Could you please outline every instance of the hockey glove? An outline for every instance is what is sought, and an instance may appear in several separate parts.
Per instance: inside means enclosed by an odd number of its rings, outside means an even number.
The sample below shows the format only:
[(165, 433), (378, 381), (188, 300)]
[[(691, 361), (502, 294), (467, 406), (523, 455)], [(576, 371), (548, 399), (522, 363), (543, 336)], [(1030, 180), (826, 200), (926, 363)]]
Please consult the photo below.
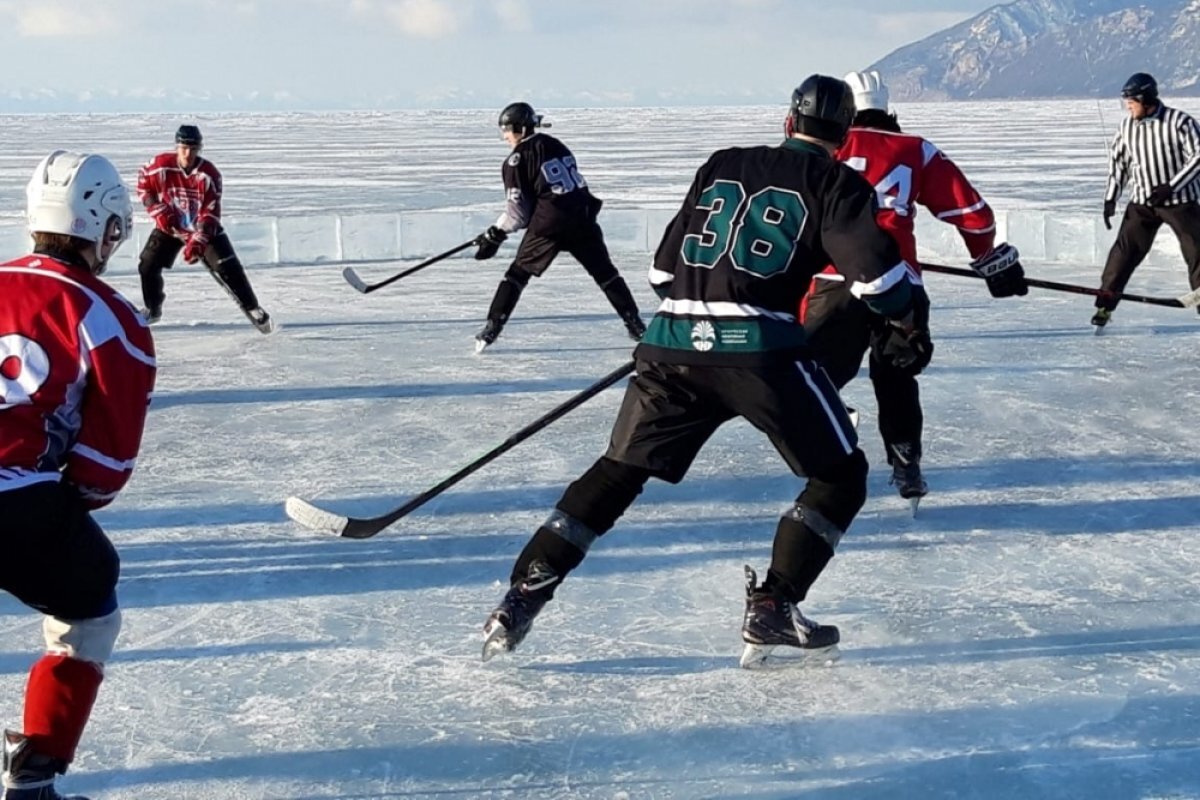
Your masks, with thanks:
[(190, 264), (194, 264), (202, 258), (209, 242), (208, 236), (202, 233), (194, 233), (188, 238), (183, 251), (183, 257), (186, 263)]
[(507, 233), (495, 226), (490, 226), (486, 231), (476, 238), (475, 243), (478, 249), (474, 257), (477, 260), (486, 260), (491, 258), (496, 255), (500, 246), (507, 238)]
[(931, 361), (934, 348), (928, 329), (914, 327), (911, 314), (902, 320), (889, 319), (872, 334), (872, 349), (877, 360), (903, 373), (913, 376), (920, 374)]
[(1147, 204), (1154, 206), (1158, 206), (1165, 205), (1171, 198), (1173, 193), (1169, 184), (1161, 184), (1152, 188), (1147, 199)]
[(1103, 207), (1103, 219), (1106, 229), (1112, 230), (1111, 219), (1115, 214), (1116, 210), (1116, 204), (1115, 200), (1105, 200)]
[(1008, 297), (1016, 295), (1023, 296), (1029, 292), (1022, 266), (1019, 260), (1019, 254), (1016, 248), (1006, 243), (1002, 243), (983, 256), (971, 262), (970, 266), (974, 271), (985, 279), (989, 290), (992, 296), (998, 298)]

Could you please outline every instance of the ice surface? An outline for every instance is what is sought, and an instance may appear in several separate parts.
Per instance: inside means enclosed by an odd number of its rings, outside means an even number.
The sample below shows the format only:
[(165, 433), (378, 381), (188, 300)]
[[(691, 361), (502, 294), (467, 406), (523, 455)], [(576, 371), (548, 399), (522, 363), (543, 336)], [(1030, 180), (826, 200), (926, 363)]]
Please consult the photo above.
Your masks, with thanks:
[[(992, 301), (980, 281), (930, 274), (936, 358), (923, 382), (929, 492), (915, 521), (888, 484), (866, 377), (848, 387), (872, 470), (868, 503), (803, 610), (842, 629), (841, 661), (828, 669), (749, 673), (737, 669), (743, 564), (766, 567), (775, 520), (801, 488), (760, 434), (741, 423), (720, 430), (679, 487), (654, 483), (562, 588), (516, 654), (480, 664), (481, 624), (503, 591), (512, 560), (562, 492), (603, 450), (622, 393), (610, 389), (371, 540), (349, 541), (301, 530), (283, 516), (283, 498), (296, 493), (340, 513), (375, 515), (425, 490), (622, 363), (630, 353), (623, 327), (590, 279), (567, 258), (529, 286), (505, 334), (481, 357), (471, 345), (512, 245), (490, 263), (453, 258), (365, 297), (343, 283), (340, 263), (251, 269), (257, 294), (283, 327), (270, 337), (257, 334), (202, 269), (180, 265), (166, 275), (168, 299), (155, 334), (162, 369), (138, 471), (127, 491), (98, 518), (122, 551), (125, 627), (66, 789), (100, 798), (355, 798), (1151, 798), (1200, 797), (1200, 462), (1194, 444), (1200, 413), (1196, 368), (1200, 320), (1193, 311), (1123, 304), (1103, 338), (1091, 336), (1089, 298), (1034, 290), (1024, 299)], [(448, 249), (499, 211), (499, 148), (487, 113), (471, 137), (432, 114), (417, 128), (384, 114), (346, 125), (307, 115), (212, 119), (204, 131), (225, 174), (234, 217), (319, 219), (446, 208), (413, 248)], [(902, 108), (902, 119), (955, 154), (1001, 210), (1092, 212), (1102, 190), (1102, 152), (1075, 154), (1056, 105), (989, 104)], [(555, 131), (573, 146), (608, 215), (649, 197), (661, 226), (709, 147), (776, 139), (779, 115), (732, 109), (632, 115), (613, 126), (610, 111), (558, 113)], [(42, 642), (38, 615), (0, 596), (0, 719), (18, 727), (25, 674)], [(89, 117), (84, 122), (135, 166), (174, 127), (166, 120)], [(76, 118), (9, 118), (5, 136), (32, 166), (43, 143), (69, 140), (85, 124)], [(1129, 290), (1170, 296), (1188, 288), (1178, 256), (1140, 268)], [(1030, 275), (1093, 285), (1095, 262), (1026, 256)], [(643, 309), (653, 309), (643, 250), (618, 259)], [(265, 253), (268, 226), (233, 230), (237, 246)], [(6, 158), (0, 194), (14, 208), (24, 177)], [(1067, 189), (1051, 166), (1023, 171), (1022, 158), (1080, 169)], [(413, 264), (412, 260), (356, 267), (370, 281)], [(126, 265), (112, 282), (138, 300), (137, 274)], [(1045, 241), (1058, 254), (1075, 233), (1063, 229)], [(282, 181), (289, 161), (311, 168)]]

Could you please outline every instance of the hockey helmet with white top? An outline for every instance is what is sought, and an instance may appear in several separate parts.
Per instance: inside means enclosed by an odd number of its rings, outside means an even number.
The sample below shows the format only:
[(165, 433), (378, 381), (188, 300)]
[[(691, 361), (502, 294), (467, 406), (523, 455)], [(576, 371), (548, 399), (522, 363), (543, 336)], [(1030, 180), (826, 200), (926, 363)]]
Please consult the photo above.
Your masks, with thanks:
[[(113, 164), (103, 156), (56, 150), (40, 161), (27, 186), (27, 217), (30, 232), (66, 235), (98, 245), (107, 238), (114, 245), (110, 254), (132, 234), (132, 205), (129, 192)], [(104, 269), (101, 262), (97, 274)]]

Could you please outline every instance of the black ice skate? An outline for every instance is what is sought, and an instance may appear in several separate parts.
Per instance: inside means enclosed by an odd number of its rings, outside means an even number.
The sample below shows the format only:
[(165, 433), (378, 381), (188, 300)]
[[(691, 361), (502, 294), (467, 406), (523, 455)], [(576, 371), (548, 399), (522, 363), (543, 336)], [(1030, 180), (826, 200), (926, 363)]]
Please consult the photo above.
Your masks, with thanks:
[(1100, 335), (1105, 327), (1111, 319), (1113, 311), (1099, 307), (1091, 319), (1091, 324), (1095, 327), (1094, 331), (1095, 335)]
[(758, 585), (755, 570), (745, 565), (746, 591), (746, 603), (742, 635), (745, 644), (739, 665), (747, 670), (767, 666), (769, 655), (779, 646), (798, 648), (805, 660), (814, 655), (822, 656), (826, 662), (836, 657), (836, 646), (841, 639), (837, 626), (820, 624), (805, 617), (796, 605), (763, 586)]
[(0, 800), (88, 800), (81, 796), (64, 796), (57, 791), (54, 784), (58, 774), (65, 772), (66, 764), (60, 760), (38, 753), (31, 748), (31, 743), (23, 734), (5, 730), (3, 745), (3, 793)]
[(475, 335), (475, 353), (481, 353), (488, 347), (495, 342), (502, 330), (504, 324), (492, 319), (488, 319), (483, 328)]
[(560, 579), (544, 562), (534, 561), (529, 567), (526, 579), (512, 586), (485, 623), (482, 659), (487, 661), (499, 652), (511, 652), (521, 643), (529, 631), (534, 620), (550, 597), (550, 593)]
[(637, 312), (621, 316), (629, 336), (634, 342), (640, 342), (646, 331), (646, 326)]
[(911, 455), (913, 451), (911, 445), (904, 444), (891, 446), (893, 474), (889, 482), (896, 487), (900, 497), (909, 501), (912, 514), (915, 518), (920, 501), (928, 492), (928, 487), (921, 471), (919, 459)]
[(268, 313), (260, 307), (255, 307), (244, 312), (255, 328), (264, 334), (268, 334), (274, 331), (274, 325)]
[(140, 312), (148, 325), (152, 325), (161, 320), (162, 314), (161, 308), (145, 307)]

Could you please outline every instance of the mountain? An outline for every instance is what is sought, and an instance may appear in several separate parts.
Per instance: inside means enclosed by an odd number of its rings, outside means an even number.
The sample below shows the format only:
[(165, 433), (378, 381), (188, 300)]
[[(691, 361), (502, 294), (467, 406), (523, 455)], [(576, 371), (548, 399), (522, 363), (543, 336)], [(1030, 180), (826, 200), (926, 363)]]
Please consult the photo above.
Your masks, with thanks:
[(1200, 0), (1147, 0), (1135, 5), (1126, 0), (1019, 0), (993, 7), (957, 25), (895, 51), (871, 66), (884, 74), (894, 100), (984, 99), (1067, 96), (1115, 96), (1129, 74), (1145, 70), (1155, 76), (1164, 95), (1200, 95)]

